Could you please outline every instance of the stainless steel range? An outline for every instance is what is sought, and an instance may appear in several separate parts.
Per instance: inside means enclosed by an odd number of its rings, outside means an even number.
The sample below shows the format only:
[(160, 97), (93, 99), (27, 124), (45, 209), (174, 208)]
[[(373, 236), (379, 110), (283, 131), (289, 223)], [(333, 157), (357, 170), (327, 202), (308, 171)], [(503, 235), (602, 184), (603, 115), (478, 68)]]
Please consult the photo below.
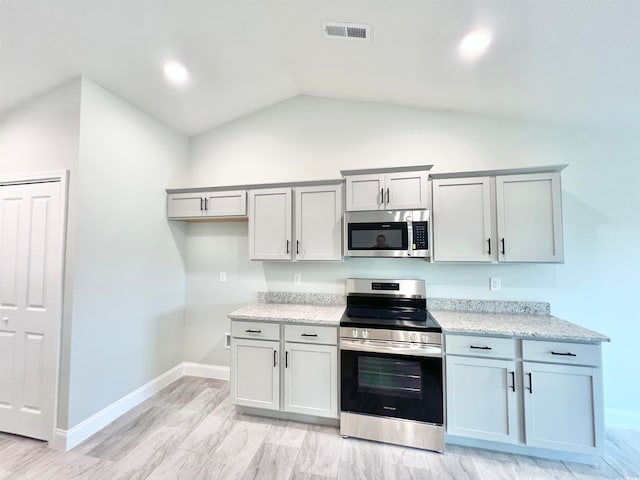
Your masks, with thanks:
[(347, 279), (347, 307), (340, 324), (341, 396), (340, 434), (349, 436), (444, 452), (444, 411), (442, 329), (426, 310), (426, 292), (424, 280)]

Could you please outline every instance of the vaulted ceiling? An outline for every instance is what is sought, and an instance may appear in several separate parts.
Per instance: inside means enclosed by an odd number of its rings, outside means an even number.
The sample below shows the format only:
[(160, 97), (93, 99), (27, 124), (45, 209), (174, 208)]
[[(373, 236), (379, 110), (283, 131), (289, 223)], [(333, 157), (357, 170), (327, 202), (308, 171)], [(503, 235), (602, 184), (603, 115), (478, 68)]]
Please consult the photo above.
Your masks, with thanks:
[[(492, 114), (538, 120), (631, 129), (640, 128), (640, 2), (630, 0), (126, 0), (0, 0), (0, 114), (23, 101), (69, 79), (83, 75), (183, 133), (193, 135), (299, 94), (392, 103), (439, 109)], [(457, 50), (461, 37), (476, 27), (492, 31), (493, 41), (485, 56), (470, 62), (459, 57)], [(322, 21), (363, 23), (371, 26), (371, 41), (325, 39)], [(161, 71), (164, 61), (176, 58), (188, 68), (192, 80), (179, 88), (166, 82)]]

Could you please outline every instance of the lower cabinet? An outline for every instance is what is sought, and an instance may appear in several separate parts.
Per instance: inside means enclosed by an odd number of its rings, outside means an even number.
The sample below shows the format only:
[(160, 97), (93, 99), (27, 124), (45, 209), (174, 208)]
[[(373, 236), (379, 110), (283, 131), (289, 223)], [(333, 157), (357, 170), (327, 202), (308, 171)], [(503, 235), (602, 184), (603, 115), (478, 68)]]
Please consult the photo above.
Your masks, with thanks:
[(489, 441), (529, 448), (590, 455), (596, 455), (603, 442), (603, 414), (600, 345), (460, 335), (446, 335), (447, 431), (449, 436)]
[(279, 364), (279, 341), (239, 339), (232, 338), (231, 347), (231, 378), (232, 400), (234, 404), (273, 410), (279, 410), (280, 398), (279, 393), (280, 389)]
[(323, 417), (338, 418), (337, 339), (337, 328), (328, 326), (312, 326), (257, 322), (232, 321), (231, 356), (231, 402), (237, 405)]
[(284, 400), (284, 411), (317, 416), (334, 418), (338, 416), (337, 403), (337, 346), (323, 345), (315, 345), (285, 342)]
[(447, 412), (447, 430), (449, 434), (499, 442), (516, 443), (519, 439), (517, 397), (515, 385), (515, 360), (509, 360), (448, 356), (446, 360), (448, 405)]

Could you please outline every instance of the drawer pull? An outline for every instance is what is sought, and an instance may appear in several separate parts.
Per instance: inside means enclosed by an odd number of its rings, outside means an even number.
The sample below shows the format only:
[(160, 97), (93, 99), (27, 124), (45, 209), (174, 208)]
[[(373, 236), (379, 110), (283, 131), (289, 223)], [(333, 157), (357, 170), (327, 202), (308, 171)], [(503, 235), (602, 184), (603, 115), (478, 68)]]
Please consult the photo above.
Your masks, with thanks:
[(247, 328), (246, 333), (252, 333), (256, 334), (261, 333), (261, 330), (256, 330), (248, 329)]
[(573, 353), (569, 352), (563, 353), (564, 352), (559, 352), (551, 351), (551, 354), (554, 355), (567, 356), (576, 357), (577, 355)]
[(486, 346), (479, 346), (471, 345), (470, 348), (473, 349), (488, 350), (492, 350), (492, 347)]
[(304, 337), (318, 337), (318, 334), (310, 334), (302, 333), (301, 336)]

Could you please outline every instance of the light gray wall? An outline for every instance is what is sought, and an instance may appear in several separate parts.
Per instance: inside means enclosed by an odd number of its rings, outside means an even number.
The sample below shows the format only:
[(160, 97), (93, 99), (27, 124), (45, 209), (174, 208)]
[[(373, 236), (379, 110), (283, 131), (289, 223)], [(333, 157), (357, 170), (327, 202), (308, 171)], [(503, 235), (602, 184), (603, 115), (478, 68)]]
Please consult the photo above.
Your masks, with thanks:
[(69, 372), (69, 358), (72, 317), (74, 249), (75, 241), (75, 221), (80, 125), (80, 78), (59, 86), (44, 94), (22, 104), (0, 118), (0, 175), (7, 175), (65, 169), (70, 171), (69, 184), (68, 213), (66, 240), (66, 250), (60, 376), (58, 410), (58, 426), (66, 425), (67, 419)]
[[(187, 304), (185, 330), (185, 360), (228, 366), (228, 352), (223, 349), (223, 332), (228, 329), (227, 313), (237, 307), (256, 300), (258, 290), (344, 292), (344, 278), (351, 276), (394, 276), (424, 278), (432, 297), (531, 300), (550, 302), (553, 314), (610, 336), (613, 343), (604, 345), (605, 402), (608, 423), (640, 426), (640, 383), (632, 381), (640, 363), (634, 353), (640, 332), (635, 305), (635, 290), (640, 283), (640, 256), (636, 247), (640, 232), (640, 165), (637, 160), (640, 149), (640, 137), (631, 133), (598, 130), (360, 102), (344, 101), (300, 96), (190, 139), (189, 185), (225, 185), (338, 178), (340, 169), (433, 164), (436, 172), (547, 165), (569, 163), (562, 175), (565, 242), (565, 263), (561, 265), (453, 265), (431, 264), (412, 259), (348, 259), (344, 262), (319, 264), (250, 262), (247, 257), (247, 223), (213, 223), (189, 225), (187, 240)], [(489, 276), (502, 277), (502, 291), (489, 292)], [(218, 271), (227, 271), (229, 280), (224, 285), (217, 282)], [(292, 272), (302, 272), (302, 285), (292, 285)]]
[(68, 427), (73, 427), (108, 405), (182, 362), (183, 358), (183, 311), (185, 296), (185, 228), (183, 224), (166, 222), (166, 187), (180, 179), (186, 167), (188, 142), (186, 138), (88, 80), (82, 79), (82, 87), (75, 271)]

